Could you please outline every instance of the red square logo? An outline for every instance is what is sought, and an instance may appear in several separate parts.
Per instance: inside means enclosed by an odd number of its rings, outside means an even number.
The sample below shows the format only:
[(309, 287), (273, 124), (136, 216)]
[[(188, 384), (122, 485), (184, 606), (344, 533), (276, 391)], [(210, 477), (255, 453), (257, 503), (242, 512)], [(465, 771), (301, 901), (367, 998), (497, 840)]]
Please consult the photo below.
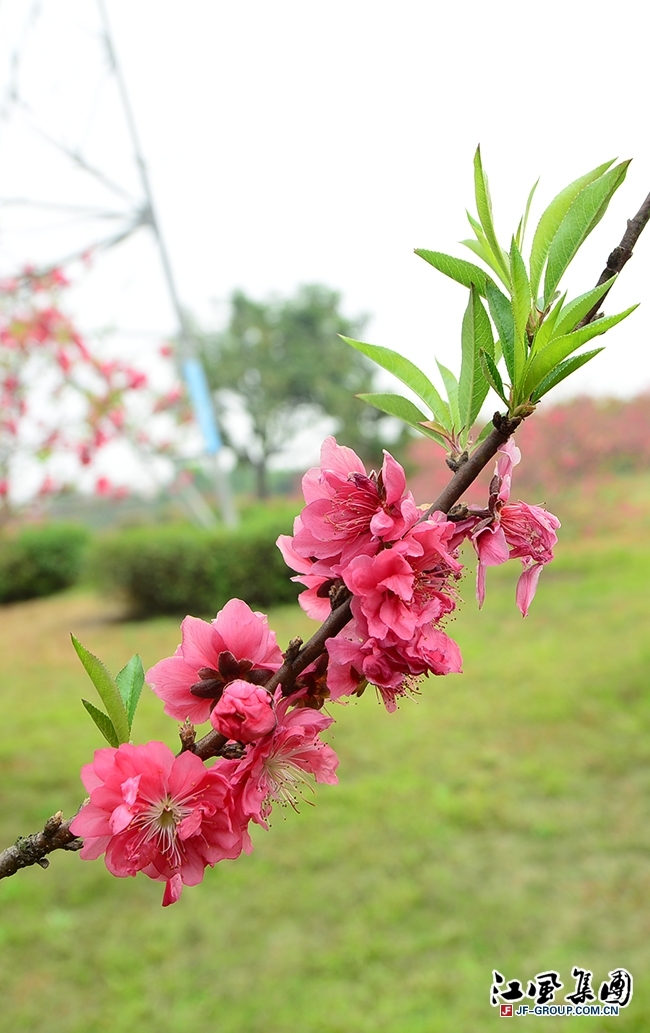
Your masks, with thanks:
[(513, 1017), (513, 1004), (500, 1004), (500, 1017)]

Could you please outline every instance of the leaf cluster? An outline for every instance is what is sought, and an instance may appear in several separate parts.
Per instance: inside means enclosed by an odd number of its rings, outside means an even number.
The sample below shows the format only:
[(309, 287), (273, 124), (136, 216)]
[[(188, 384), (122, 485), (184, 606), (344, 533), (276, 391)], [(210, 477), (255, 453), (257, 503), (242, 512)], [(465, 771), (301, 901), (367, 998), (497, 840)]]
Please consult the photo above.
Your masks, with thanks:
[(469, 446), (471, 429), (491, 386), (505, 406), (509, 416), (527, 415), (545, 394), (604, 349), (578, 350), (628, 316), (637, 306), (581, 324), (609, 291), (616, 277), (570, 301), (557, 290), (574, 256), (605, 213), (612, 196), (624, 180), (629, 162), (606, 162), (572, 182), (557, 195), (542, 214), (534, 233), (527, 263), (522, 253), (530, 209), (537, 183), (531, 189), (523, 215), (507, 249), (500, 244), (495, 231), (492, 205), (479, 147), (474, 158), (475, 199), (478, 219), (468, 213), (468, 219), (475, 236), (462, 242), (487, 266), (488, 271), (472, 262), (428, 249), (416, 249), (416, 254), (470, 291), (461, 332), (461, 367), (459, 377), (437, 362), (447, 397), (443, 397), (422, 371), (394, 351), (349, 339), (348, 343), (400, 379), (430, 409), (431, 417), (405, 397), (386, 394), (360, 394), (364, 401), (396, 417), (457, 454)]
[(145, 674), (140, 656), (136, 653), (114, 678), (101, 660), (80, 643), (75, 636), (71, 635), (73, 646), (105, 707), (105, 712), (83, 698), (82, 704), (93, 720), (110, 746), (116, 747), (129, 741), (133, 720), (144, 682)]

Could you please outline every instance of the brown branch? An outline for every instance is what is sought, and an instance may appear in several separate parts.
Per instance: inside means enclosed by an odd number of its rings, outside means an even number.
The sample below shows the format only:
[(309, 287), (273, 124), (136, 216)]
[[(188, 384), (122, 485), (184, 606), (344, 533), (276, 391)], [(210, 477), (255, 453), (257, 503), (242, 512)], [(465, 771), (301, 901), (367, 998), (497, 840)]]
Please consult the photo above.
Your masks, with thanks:
[(0, 879), (13, 875), (20, 869), (37, 864), (43, 868), (50, 867), (46, 855), (57, 849), (77, 851), (82, 848), (84, 842), (69, 830), (72, 819), (64, 820), (62, 812), (58, 812), (47, 820), (42, 831), (17, 840), (15, 844), (0, 852)]
[[(273, 674), (264, 687), (271, 693), (278, 685), (282, 685), (283, 696), (291, 695), (296, 679), (304, 669), (324, 652), (326, 640), (336, 635), (351, 619), (350, 603), (352, 597), (348, 598), (331, 612), (325, 621), (313, 636), (298, 652), (293, 659), (287, 657), (279, 670)], [(228, 740), (214, 729), (193, 745), (193, 752), (203, 759), (219, 754)]]
[(425, 513), (426, 518), (437, 511), (447, 513), (472, 483), (494, 456), (501, 446), (506, 442), (523, 420), (523, 416), (509, 418), (496, 411), (493, 417), (494, 428), (463, 465), (459, 468), (438, 497)]
[[(596, 287), (602, 285), (614, 276), (619, 273), (632, 256), (634, 248), (643, 230), (650, 220), (650, 195), (649, 193), (635, 216), (627, 222), (627, 228), (619, 244), (611, 253), (607, 259), (607, 263), (597, 282)], [(611, 286), (600, 300), (587, 314), (578, 325), (577, 329), (585, 326), (595, 318), (604, 299), (609, 292)]]

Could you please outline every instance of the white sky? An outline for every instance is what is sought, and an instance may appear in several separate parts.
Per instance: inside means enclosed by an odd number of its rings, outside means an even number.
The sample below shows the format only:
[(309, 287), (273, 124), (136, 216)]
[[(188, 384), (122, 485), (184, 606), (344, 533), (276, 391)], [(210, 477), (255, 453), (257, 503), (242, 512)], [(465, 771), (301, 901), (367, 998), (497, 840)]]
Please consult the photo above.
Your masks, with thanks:
[[(609, 5), (595, 0), (550, 0), (536, 5), (504, 0), (450, 4), (413, 0), (390, 4), (368, 0), (215, 2), (203, 0), (106, 0), (119, 59), (122, 64), (183, 302), (206, 322), (224, 322), (229, 293), (237, 286), (256, 297), (291, 292), (301, 283), (320, 282), (342, 291), (346, 312), (372, 314), (364, 338), (399, 350), (432, 374), (434, 357), (458, 369), (460, 322), (467, 293), (411, 253), (417, 246), (473, 257), (456, 242), (470, 235), (463, 209), (472, 209), (472, 155), (479, 140), (490, 181), (498, 230), (507, 245), (533, 181), (541, 174), (534, 216), (566, 182), (611, 157), (634, 158), (628, 177), (585, 249), (567, 286), (579, 294), (594, 284), (607, 256), (650, 189), (650, 139), (647, 114), (648, 70), (642, 9), (628, 0)], [(72, 165), (27, 126), (31, 121), (85, 155), (139, 196), (137, 177), (115, 90), (99, 43), (96, 0), (41, 0), (39, 17), (24, 38), (18, 86), (32, 113), (15, 107), (0, 128), (0, 197), (30, 197), (120, 209), (121, 201)], [(143, 361), (175, 326), (152, 242), (141, 234), (99, 261), (74, 294), (80, 324), (89, 329), (112, 324), (126, 328)], [(21, 260), (46, 261), (110, 231), (114, 223), (85, 221), (70, 227), (68, 215), (0, 208), (0, 266), (5, 272)], [(607, 351), (569, 380), (565, 392), (632, 394), (650, 386), (650, 343), (644, 307), (607, 337)], [(649, 298), (650, 228), (607, 304), (608, 313)], [(10, 82), (10, 59), (30, 14), (31, 0), (0, 0), (0, 88)]]

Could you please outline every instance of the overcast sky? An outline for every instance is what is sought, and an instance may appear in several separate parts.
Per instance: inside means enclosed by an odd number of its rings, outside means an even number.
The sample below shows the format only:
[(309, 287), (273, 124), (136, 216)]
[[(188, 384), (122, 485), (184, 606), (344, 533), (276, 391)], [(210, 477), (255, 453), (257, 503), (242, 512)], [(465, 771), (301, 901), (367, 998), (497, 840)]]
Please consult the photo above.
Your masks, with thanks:
[[(394, 348), (432, 372), (434, 356), (456, 368), (465, 292), (412, 254), (417, 246), (473, 257), (456, 242), (469, 235), (464, 210), (473, 210), (471, 157), (479, 140), (490, 181), (498, 231), (507, 243), (532, 184), (539, 175), (536, 214), (565, 183), (610, 157), (634, 158), (628, 177), (587, 245), (567, 285), (578, 293), (594, 284), (608, 254), (650, 189), (650, 139), (647, 126), (648, 62), (639, 43), (646, 34), (639, 4), (549, 0), (537, 5), (501, 0), (452, 4), (411, 0), (395, 4), (367, 0), (218, 2), (205, 0), (105, 0), (183, 302), (207, 323), (223, 323), (232, 289), (242, 288), (254, 296), (292, 292), (298, 284), (320, 282), (342, 291), (346, 313), (371, 315), (365, 339)], [(7, 117), (0, 124), (0, 196), (81, 203), (106, 211), (124, 211), (128, 203), (66, 160), (41, 134), (66, 142), (139, 199), (138, 178), (115, 87), (102, 49), (96, 0), (0, 0), (0, 84)], [(74, 299), (80, 322), (89, 329), (115, 323), (129, 331), (143, 355), (175, 327), (155, 252), (145, 230), (112, 251), (83, 277)], [(122, 222), (6, 206), (0, 212), (0, 264), (4, 272), (24, 260), (45, 261), (112, 232)], [(650, 386), (647, 312), (643, 308), (607, 337), (607, 351), (570, 380), (567, 390), (627, 395)], [(608, 312), (649, 298), (650, 229), (607, 303)], [(18, 87), (19, 103), (7, 97), (12, 85)]]

